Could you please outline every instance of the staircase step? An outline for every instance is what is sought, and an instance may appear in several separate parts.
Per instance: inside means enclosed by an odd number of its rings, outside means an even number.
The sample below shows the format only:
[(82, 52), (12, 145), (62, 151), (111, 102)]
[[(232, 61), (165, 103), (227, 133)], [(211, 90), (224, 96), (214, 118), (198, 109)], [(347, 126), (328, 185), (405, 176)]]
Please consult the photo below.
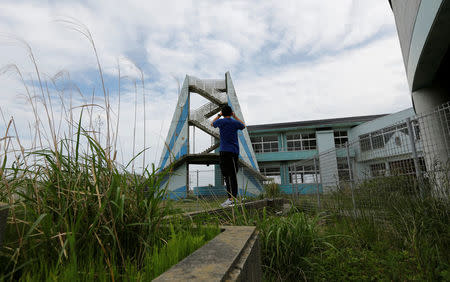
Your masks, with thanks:
[(189, 90), (196, 93), (213, 102), (220, 105), (225, 104), (227, 101), (227, 96), (224, 92), (220, 92), (213, 88), (201, 88), (196, 85), (191, 85), (190, 87), (189, 85)]
[(220, 105), (218, 105), (212, 102), (210, 102), (203, 105), (190, 113), (190, 119), (195, 120), (202, 122), (206, 119), (207, 119), (220, 112)]
[(220, 146), (220, 143), (216, 143), (200, 153), (198, 154), (207, 154), (211, 152)]
[[(206, 133), (216, 138), (220, 138), (220, 134), (218, 130), (219, 129), (212, 129), (209, 125), (205, 125), (205, 123), (200, 123), (199, 121), (195, 120), (190, 120), (189, 122), (193, 125), (204, 131)], [(208, 122), (208, 120), (205, 121)]]

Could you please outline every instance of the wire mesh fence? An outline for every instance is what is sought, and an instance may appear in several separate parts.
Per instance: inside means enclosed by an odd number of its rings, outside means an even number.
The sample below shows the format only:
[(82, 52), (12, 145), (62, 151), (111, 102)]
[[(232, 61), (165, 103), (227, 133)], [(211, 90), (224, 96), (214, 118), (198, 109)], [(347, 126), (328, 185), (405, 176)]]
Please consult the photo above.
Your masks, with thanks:
[(448, 200), (449, 195), (450, 117), (450, 104), (446, 103), (431, 112), (414, 116), (364, 134), (328, 150), (320, 152), (309, 158), (293, 162), (288, 165), (289, 185), (281, 188), (282, 192), (286, 193), (304, 209), (325, 210), (333, 210), (346, 214), (359, 216), (369, 213), (376, 214), (377, 218), (383, 219), (386, 204), (391, 204), (399, 198), (423, 199), (430, 196)]
[[(225, 178), (221, 173), (220, 167), (218, 165), (213, 169), (190, 169), (189, 172), (188, 188), (192, 196), (203, 198), (224, 198), (228, 196)], [(243, 167), (239, 167), (236, 175), (238, 187), (238, 197), (245, 198), (254, 197), (262, 193), (264, 191), (260, 190), (261, 185), (261, 180), (256, 177), (252, 172)]]
[[(380, 127), (376, 127), (373, 131), (363, 133), (350, 139), (342, 138), (331, 148), (298, 161), (287, 163), (286, 175), (280, 175), (280, 167), (265, 165), (260, 166), (261, 173), (274, 180), (265, 183), (266, 189), (278, 188), (278, 192), (284, 193), (305, 210), (332, 210), (345, 215), (359, 216), (370, 214), (381, 220), (387, 216), (387, 205), (395, 206), (397, 200), (422, 199), (431, 196), (448, 200), (450, 173), (449, 160), (450, 152), (450, 104), (446, 103), (431, 112), (418, 115)], [(207, 169), (193, 169), (189, 171), (189, 190), (191, 195), (197, 198), (224, 199), (227, 195), (224, 179), (218, 166)], [(259, 181), (241, 167), (237, 175), (240, 197), (253, 196), (245, 189), (253, 181)], [(287, 179), (288, 184), (276, 185), (281, 182), (280, 178)], [(267, 195), (268, 191), (262, 191)]]

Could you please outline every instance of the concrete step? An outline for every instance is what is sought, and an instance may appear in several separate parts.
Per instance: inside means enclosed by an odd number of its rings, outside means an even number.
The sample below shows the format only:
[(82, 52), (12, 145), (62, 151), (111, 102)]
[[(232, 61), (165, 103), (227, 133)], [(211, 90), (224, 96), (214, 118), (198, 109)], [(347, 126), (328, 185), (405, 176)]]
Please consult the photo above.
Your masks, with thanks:
[(220, 146), (220, 143), (217, 143), (209, 147), (205, 150), (198, 154), (207, 154), (211, 152)]
[(210, 101), (216, 103), (214, 104), (222, 105), (226, 103), (227, 103), (227, 97), (226, 93), (222, 92), (219, 91), (211, 87), (200, 88), (200, 87), (196, 85), (191, 85), (193, 86), (189, 86), (189, 90), (198, 94), (202, 96)]
[(220, 138), (220, 134), (218, 129), (216, 128), (211, 127), (209, 123), (209, 120), (205, 120), (204, 122), (200, 122), (196, 120), (190, 120), (189, 122), (193, 125), (197, 127), (206, 133), (216, 138)]
[(210, 102), (203, 105), (195, 110), (191, 112), (190, 117), (191, 120), (196, 120), (200, 122), (201, 123), (205, 120), (209, 118), (219, 112), (220, 112), (220, 105), (218, 105), (212, 102)]

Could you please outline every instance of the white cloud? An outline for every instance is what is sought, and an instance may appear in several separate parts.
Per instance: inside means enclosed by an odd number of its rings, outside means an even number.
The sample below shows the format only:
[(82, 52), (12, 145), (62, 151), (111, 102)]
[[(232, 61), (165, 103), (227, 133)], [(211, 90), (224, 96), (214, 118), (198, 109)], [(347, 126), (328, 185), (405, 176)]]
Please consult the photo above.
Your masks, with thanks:
[(240, 78), (235, 80), (237, 91), (245, 110), (244, 114), (249, 124), (305, 120), (348, 116), (387, 113), (400, 110), (411, 106), (408, 88), (405, 80), (398, 42), (392, 38), (387, 38), (364, 48), (348, 51), (336, 56), (323, 58), (315, 62), (296, 64), (289, 67), (281, 67), (265, 71), (262, 75), (256, 76), (252, 75)]
[[(94, 37), (104, 72), (108, 78), (117, 76), (117, 58), (132, 56), (138, 66), (142, 67), (146, 78), (146, 131), (149, 136), (146, 141), (151, 147), (147, 157), (152, 161), (156, 159), (167, 131), (177, 99), (175, 76), (182, 81), (186, 73), (202, 78), (222, 78), (225, 71), (230, 69), (247, 123), (251, 124), (393, 112), (411, 105), (392, 14), (387, 1), (366, 1), (356, 0), (328, 1), (295, 0), (281, 1), (189, 1), (185, 0), (147, 1), (134, 0), (113, 2), (107, 0), (85, 1), (26, 1), (4, 0), (0, 5), (0, 33), (13, 35), (26, 40), (32, 47), (42, 72), (52, 75), (63, 69), (68, 70), (89, 98), (94, 87), (97, 96), (101, 96), (95, 58), (88, 41), (82, 35), (53, 20), (67, 16), (75, 18), (87, 26)], [(122, 75), (131, 78), (123, 81), (119, 130), (123, 153), (126, 160), (131, 156), (134, 124), (134, 89), (129, 80), (139, 78), (139, 73), (128, 63), (121, 60)], [(24, 91), (14, 78), (0, 77), (2, 110), (17, 117), (25, 131), (32, 115), (23, 101), (15, 98)], [(26, 51), (8, 39), (0, 41), (0, 66), (14, 62), (26, 73), (34, 73)], [(136, 145), (140, 149), (143, 145), (143, 104), (139, 101)], [(118, 101), (116, 83), (107, 85), (115, 109)]]

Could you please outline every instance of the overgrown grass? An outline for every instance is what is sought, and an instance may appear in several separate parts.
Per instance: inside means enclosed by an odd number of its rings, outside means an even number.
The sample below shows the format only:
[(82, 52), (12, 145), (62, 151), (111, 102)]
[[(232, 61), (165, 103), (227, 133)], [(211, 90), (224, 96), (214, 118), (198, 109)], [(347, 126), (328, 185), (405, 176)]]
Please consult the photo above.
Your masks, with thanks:
[(404, 176), (375, 179), (364, 183), (354, 188), (356, 208), (354, 208), (350, 191), (345, 189), (331, 194), (321, 195), (322, 208), (318, 210), (316, 195), (301, 197), (299, 202), (291, 201), (299, 208), (293, 208), (287, 215), (281, 212), (261, 211), (250, 211), (238, 205), (221, 217), (222, 224), (245, 225), (256, 225), (260, 231), (264, 279), (270, 281), (297, 281), (302, 280), (322, 281), (327, 280), (334, 281), (389, 280), (402, 281), (409, 280), (448, 281), (450, 277), (450, 256), (448, 251), (450, 247), (450, 204), (448, 198), (433, 196), (431, 187), (423, 187), (424, 194), (420, 193), (418, 183), (413, 179)]
[[(147, 265), (154, 255), (167, 260), (153, 266), (160, 270), (175, 259), (187, 254), (211, 237), (199, 234), (195, 236), (186, 236), (186, 230), (193, 230), (192, 224), (176, 222), (176, 232), (167, 228), (170, 221), (163, 218), (170, 213), (170, 207), (163, 204), (166, 194), (165, 190), (160, 188), (164, 175), (158, 174), (154, 168), (143, 175), (129, 173), (107, 159), (105, 152), (97, 142), (84, 133), (78, 127), (77, 142), (86, 137), (90, 149), (89, 154), (76, 153), (72, 155), (64, 149), (68, 147), (67, 140), (61, 140), (58, 152), (43, 150), (30, 153), (38, 157), (32, 167), (27, 167), (23, 164), (17, 164), (12, 168), (4, 168), (3, 180), (0, 185), (2, 189), (1, 200), (6, 200), (11, 203), (11, 216), (0, 257), (1, 279), (30, 278), (40, 280), (49, 277), (73, 277), (94, 275), (103, 275), (112, 280), (132, 269), (138, 272), (145, 266), (147, 273), (152, 266)], [(182, 247), (180, 255), (174, 255), (174, 246)], [(104, 273), (98, 274), (101, 269)]]
[(92, 252), (93, 256), (80, 262), (74, 261), (64, 264), (59, 264), (51, 266), (44, 264), (36, 265), (28, 271), (22, 275), (20, 279), (26, 281), (40, 281), (44, 280), (65, 281), (92, 281), (97, 280), (106, 281), (111, 280), (114, 276), (116, 280), (129, 281), (150, 281), (158, 276), (200, 247), (219, 233), (218, 227), (202, 227), (190, 230), (183, 230), (175, 231), (172, 226), (170, 237), (167, 242), (159, 247), (155, 246), (150, 250), (146, 251), (142, 266), (137, 265), (135, 260), (129, 256), (126, 260), (123, 266), (113, 260), (113, 272), (105, 266), (104, 257), (96, 255)]
[(286, 217), (278, 217), (272, 216), (268, 217), (264, 217), (258, 226), (261, 232), (262, 260), (265, 276), (269, 280), (275, 280), (292, 281), (300, 279), (306, 279), (311, 266), (308, 257), (314, 252), (328, 244), (325, 237), (320, 236), (318, 229), (319, 217), (312, 218), (303, 213), (296, 211)]
[(266, 198), (276, 198), (281, 196), (282, 194), (280, 189), (279, 184), (275, 183), (276, 182), (272, 182), (264, 185), (264, 194)]
[[(365, 280), (369, 279), (394, 280), (431, 280), (436, 281), (449, 279), (450, 256), (448, 251), (450, 247), (450, 202), (448, 197), (438, 197), (432, 193), (434, 188), (430, 182), (425, 182), (420, 183), (415, 179), (408, 176), (390, 176), (367, 181), (355, 187), (354, 193), (355, 203), (354, 208), (350, 190), (344, 189), (322, 197), (323, 208), (332, 215), (324, 227), (324, 231), (329, 235), (344, 235), (339, 239), (332, 242), (336, 249), (332, 248), (313, 256), (315, 275), (312, 279), (323, 280), (333, 279), (344, 280)], [(442, 187), (438, 189), (445, 189), (444, 194), (448, 194), (448, 187)], [(333, 269), (329, 269), (331, 265), (335, 265)]]
[[(98, 69), (103, 104), (94, 103), (95, 91), (93, 89), (90, 103), (76, 86), (67, 89), (58, 83), (73, 85), (65, 71), (47, 79), (41, 74), (30, 46), (24, 43), (35, 72), (26, 80), (17, 66), (10, 65), (0, 69), (0, 74), (14, 72), (23, 84), (27, 101), (34, 118), (25, 142), (20, 138), (14, 119), (6, 120), (0, 108), (6, 131), (0, 139), (0, 201), (8, 203), (10, 208), (7, 228), (0, 252), (0, 281), (24, 280), (29, 281), (55, 280), (62, 281), (122, 280), (151, 279), (207, 241), (219, 232), (217, 224), (207, 225), (168, 216), (174, 214), (173, 206), (165, 204), (167, 194), (163, 184), (169, 169), (162, 172), (145, 162), (145, 136), (143, 149), (139, 152), (135, 148), (136, 135), (133, 136), (133, 152), (137, 152), (126, 165), (117, 162), (119, 126), (120, 103), (115, 113), (110, 103), (110, 91), (104, 83), (103, 73), (92, 35), (84, 26), (70, 19), (60, 21), (87, 38), (93, 49)], [(96, 125), (93, 116), (96, 108), (99, 115), (105, 115), (106, 129)], [(142, 169), (138, 173), (134, 166), (136, 158), (142, 158)], [(73, 92), (77, 93), (84, 103), (74, 105)], [(145, 104), (144, 75), (140, 72), (143, 99)], [(118, 70), (118, 95), (120, 100), (120, 88), (121, 78), (119, 65)]]

